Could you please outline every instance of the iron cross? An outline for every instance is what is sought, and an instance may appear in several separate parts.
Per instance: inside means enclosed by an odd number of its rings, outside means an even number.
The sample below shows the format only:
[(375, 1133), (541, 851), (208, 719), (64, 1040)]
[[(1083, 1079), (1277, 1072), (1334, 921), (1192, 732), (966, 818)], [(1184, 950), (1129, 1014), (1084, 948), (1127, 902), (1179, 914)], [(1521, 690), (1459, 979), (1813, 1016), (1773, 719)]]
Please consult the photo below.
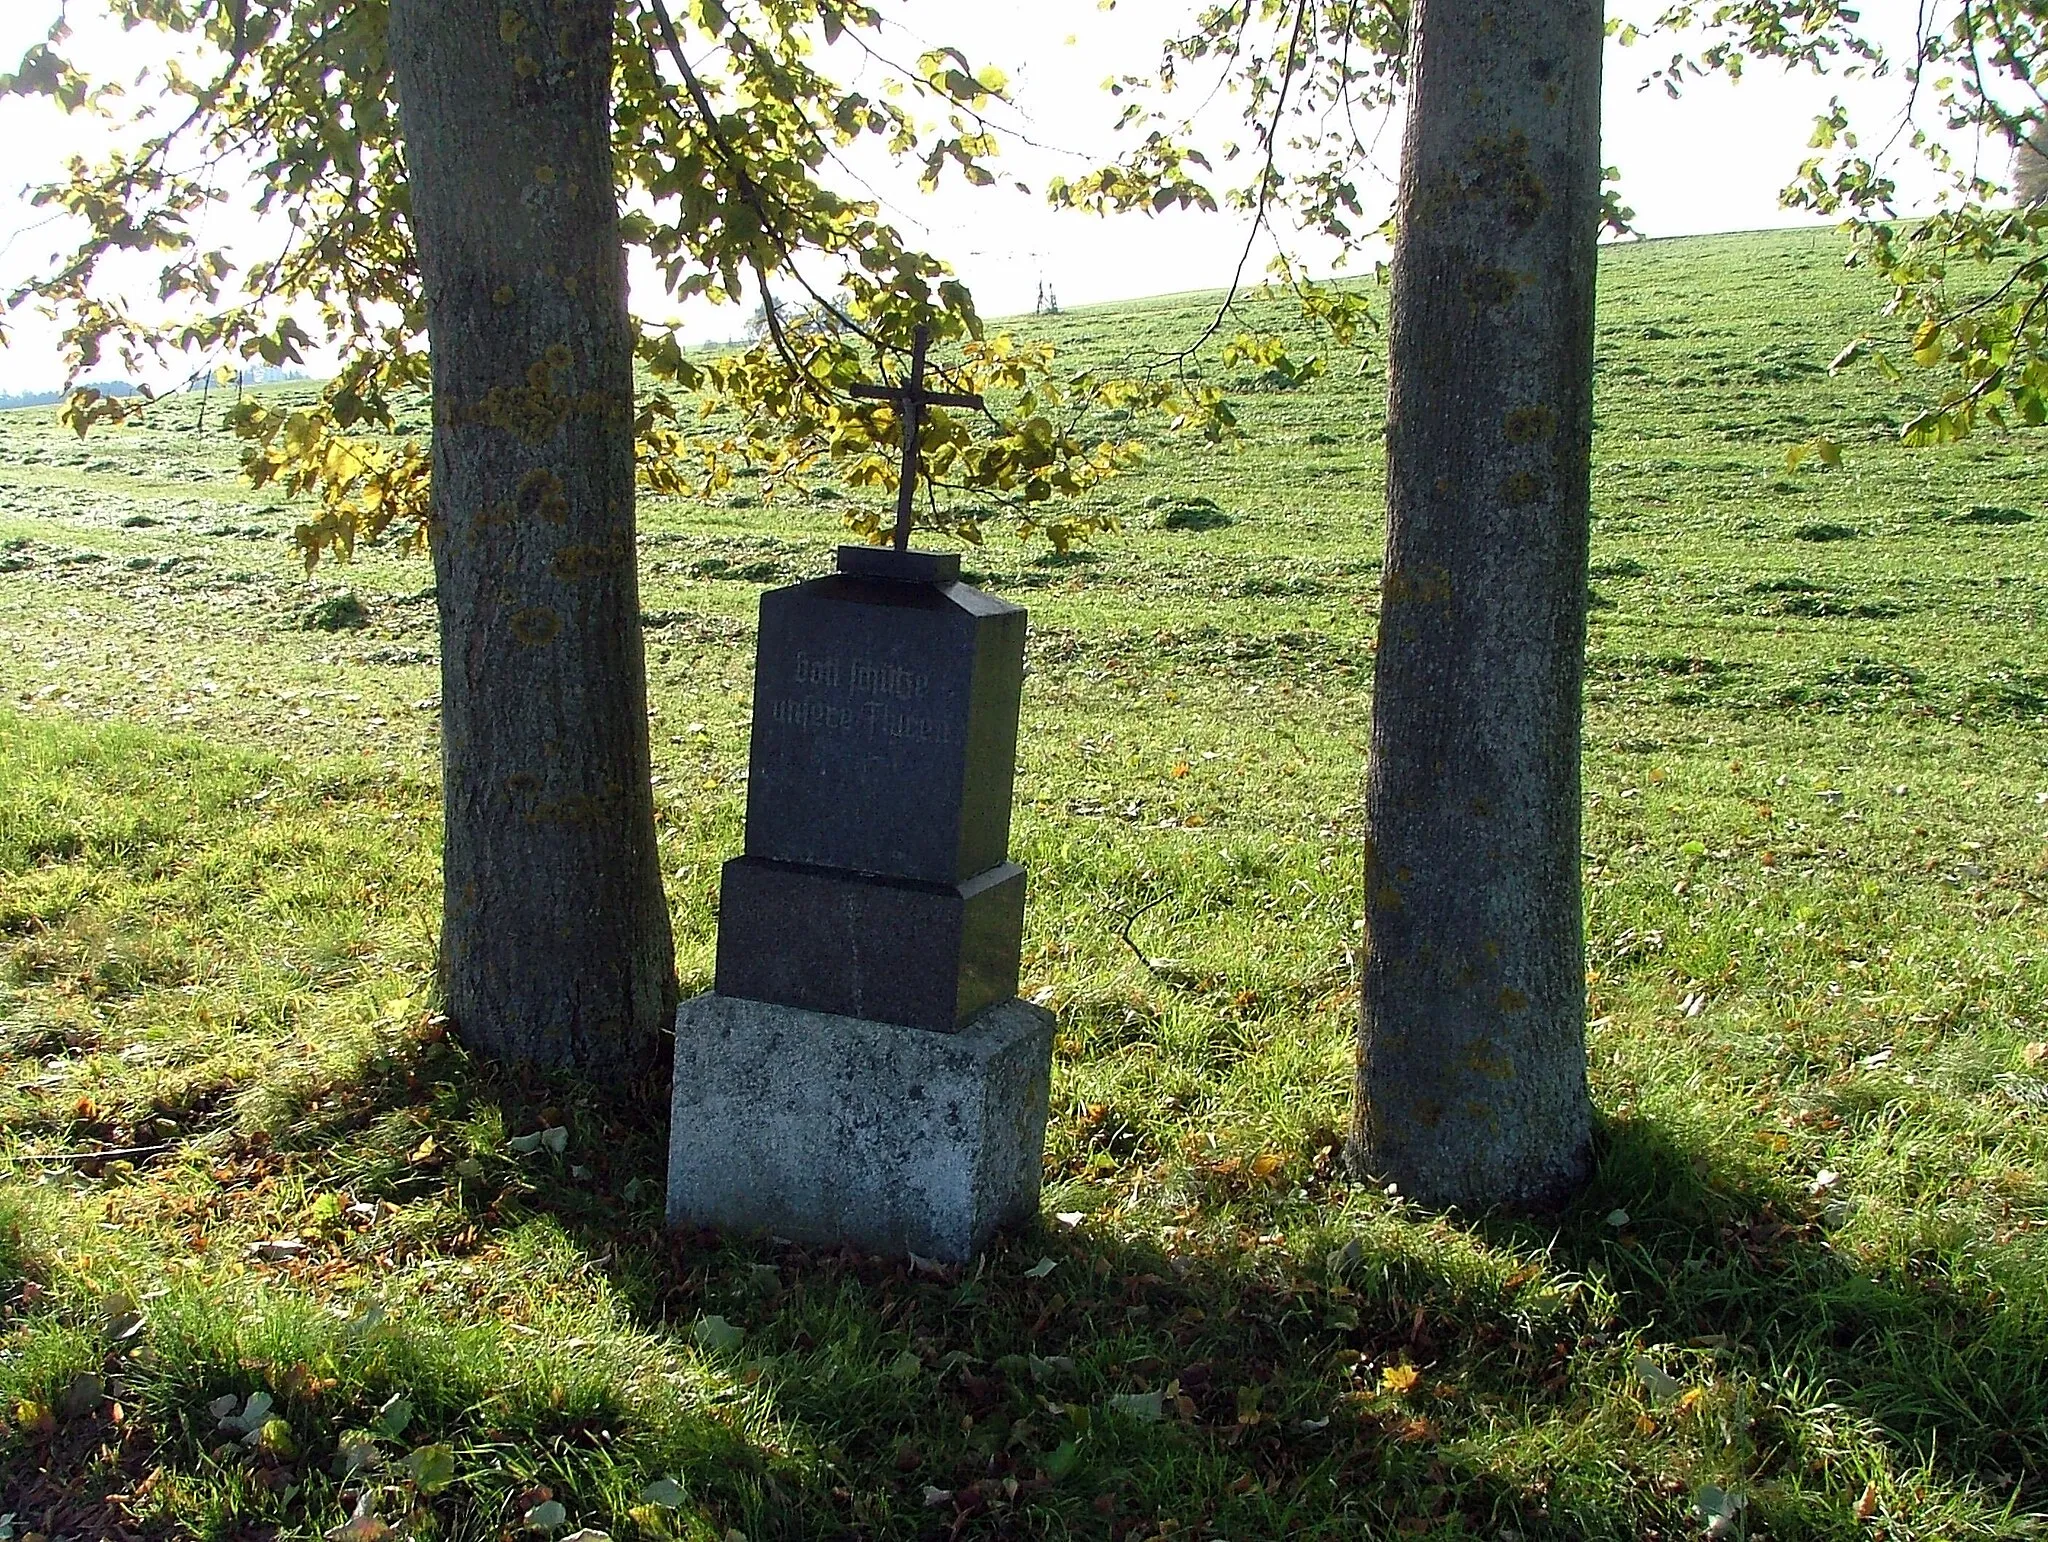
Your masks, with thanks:
[(927, 326), (920, 324), (916, 330), (909, 379), (896, 385), (852, 384), (848, 389), (854, 396), (889, 401), (896, 406), (902, 427), (902, 468), (900, 473), (894, 543), (897, 552), (908, 551), (919, 457), (919, 438), (925, 408), (931, 405), (954, 406), (979, 410), (985, 406), (980, 395), (925, 390), (923, 383), (929, 339)]

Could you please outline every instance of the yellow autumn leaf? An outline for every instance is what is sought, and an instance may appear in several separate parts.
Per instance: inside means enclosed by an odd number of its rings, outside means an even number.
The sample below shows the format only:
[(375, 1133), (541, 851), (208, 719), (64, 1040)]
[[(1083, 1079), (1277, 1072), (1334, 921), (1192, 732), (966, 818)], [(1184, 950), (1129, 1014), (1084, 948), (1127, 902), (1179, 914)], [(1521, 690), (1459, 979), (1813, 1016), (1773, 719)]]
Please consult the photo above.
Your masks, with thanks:
[(1397, 1396), (1405, 1395), (1415, 1388), (1420, 1379), (1420, 1372), (1411, 1365), (1388, 1365), (1382, 1369), (1380, 1380), (1382, 1391)]

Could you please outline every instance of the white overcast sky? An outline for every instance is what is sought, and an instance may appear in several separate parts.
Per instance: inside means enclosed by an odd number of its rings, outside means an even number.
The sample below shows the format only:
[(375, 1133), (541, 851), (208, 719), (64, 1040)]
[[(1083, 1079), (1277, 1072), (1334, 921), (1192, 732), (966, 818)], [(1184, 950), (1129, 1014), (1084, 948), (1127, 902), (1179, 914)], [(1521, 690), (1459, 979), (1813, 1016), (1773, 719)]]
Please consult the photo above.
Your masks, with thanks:
[[(1763, 69), (1734, 84), (1720, 79), (1694, 83), (1680, 101), (1638, 87), (1660, 50), (1608, 47), (1602, 157), (1622, 172), (1622, 191), (1647, 236), (1683, 235), (1803, 223), (1778, 205), (1778, 192), (1804, 157), (1813, 120), (1839, 92), (1868, 130), (1888, 122), (1900, 99), (1897, 83), (1826, 80)], [(1231, 217), (1184, 214), (1106, 219), (1047, 211), (1040, 197), (1000, 188), (921, 194), (911, 177), (863, 162), (861, 168), (910, 236), (954, 263), (989, 316), (1029, 310), (1041, 281), (1067, 306), (1225, 285), (1244, 245), (1245, 226)], [(1010, 73), (1019, 126), (1044, 149), (1011, 142), (1000, 165), (1038, 188), (1049, 175), (1078, 171), (1115, 150), (1110, 124), (1120, 105), (1100, 88), (1108, 75), (1147, 71), (1156, 60), (1158, 41), (1195, 9), (1191, 0), (1123, 0), (1108, 14), (1093, 0), (1030, 0), (1030, 4), (963, 6), (941, 0), (897, 0), (884, 47), (907, 60), (926, 42), (945, 41)], [(57, 243), (21, 192), (57, 171), (71, 152), (92, 146), (86, 130), (41, 101), (0, 101), (0, 284), (46, 260)], [(70, 17), (78, 35), (66, 50), (78, 62), (127, 78), (162, 50), (146, 32), (125, 37), (95, 18), (96, 0), (70, 0)], [(0, 392), (54, 386), (64, 374), (51, 329), (21, 315), (0, 358)], [(43, 36), (58, 0), (0, 0), (0, 69)], [(696, 335), (713, 340), (737, 334), (742, 317), (729, 309), (686, 317)], [(636, 305), (651, 315), (665, 312), (657, 286), (636, 279)], [(1387, 129), (1379, 161), (1388, 177), (1398, 160), (1398, 127)], [(1367, 172), (1360, 190), (1390, 200), (1392, 185)]]

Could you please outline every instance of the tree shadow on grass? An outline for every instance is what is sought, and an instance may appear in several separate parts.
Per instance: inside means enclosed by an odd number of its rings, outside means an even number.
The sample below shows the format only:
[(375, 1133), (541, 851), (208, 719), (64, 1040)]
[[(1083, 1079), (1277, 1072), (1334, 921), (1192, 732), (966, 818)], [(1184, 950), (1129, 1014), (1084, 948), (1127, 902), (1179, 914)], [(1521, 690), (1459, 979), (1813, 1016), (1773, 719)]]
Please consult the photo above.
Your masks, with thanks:
[[(551, 1257), (601, 1333), (641, 1336), (639, 1370), (578, 1374), (558, 1407), (543, 1374), (505, 1409), (417, 1357), (406, 1377), (359, 1368), (351, 1397), (367, 1411), (402, 1380), (427, 1387), (418, 1437), (499, 1454), (450, 1521), (456, 1534), (499, 1527), (531, 1483), (548, 1482), (586, 1524), (718, 1537), (1086, 1537), (1215, 1536), (1674, 1537), (1693, 1533), (1696, 1484), (1726, 1469), (1753, 1488), (1751, 1514), (1778, 1536), (1845, 1534), (1864, 1472), (1799, 1421), (1820, 1404), (1889, 1435), (1935, 1484), (1962, 1491), (2041, 1468), (2048, 1452), (2043, 1325), (1936, 1267), (1895, 1277), (1837, 1250), (1814, 1204), (1727, 1171), (1649, 1121), (1608, 1121), (1591, 1190), (1559, 1221), (1433, 1222), (1336, 1184), (1332, 1148), (1297, 1157), (1272, 1187), (1157, 1168), (1150, 1179), (1183, 1187), (1182, 1227), (1100, 1215), (1004, 1238), (973, 1270), (943, 1272), (839, 1250), (666, 1230), (662, 1223), (667, 1094), (663, 1069), (607, 1085), (475, 1064), (454, 1046), (417, 1033), (392, 1042), (351, 1076), (277, 1100), (222, 1168), (275, 1166), (377, 1211), (306, 1233), (311, 1252), (268, 1271), (314, 1292), (331, 1263), (440, 1277), (466, 1264), (514, 1321), (556, 1287), (518, 1276)], [(288, 1375), (231, 1335), (157, 1373), (165, 1410)], [(1639, 1345), (1673, 1378), (1710, 1391), (1693, 1414), (1661, 1406), (1632, 1363)], [(700, 1379), (666, 1403), (649, 1403), (625, 1385), (677, 1351)], [(686, 1506), (630, 1519), (641, 1484), (675, 1477)], [(172, 1428), (166, 1444), (202, 1462), (204, 1431)], [(1718, 1468), (1702, 1453), (1709, 1416), (1727, 1424)], [(553, 1324), (531, 1353), (573, 1364)]]
[[(2035, 1302), (2009, 1302), (1966, 1250), (1919, 1249), (1897, 1266), (1860, 1250), (1854, 1226), (1858, 1201), (1825, 1188), (1820, 1194), (1732, 1169), (1651, 1119), (1601, 1119), (1594, 1181), (1558, 1224), (1488, 1219), (1478, 1233), (1499, 1246), (1544, 1246), (1552, 1267), (1596, 1282), (1612, 1304), (1611, 1338), (1702, 1353), (1758, 1389), (1748, 1433), (1756, 1475), (1784, 1480), (1787, 1491), (1820, 1489), (1831, 1463), (1846, 1462), (1831, 1484), (1854, 1497), (1866, 1478), (1839, 1443), (1845, 1428), (1861, 1425), (1891, 1447), (1892, 1464), (1974, 1497), (1986, 1515), (2039, 1510), (2048, 1499), (2048, 1324)], [(1789, 1497), (1786, 1522), (1828, 1530), (1803, 1502)]]

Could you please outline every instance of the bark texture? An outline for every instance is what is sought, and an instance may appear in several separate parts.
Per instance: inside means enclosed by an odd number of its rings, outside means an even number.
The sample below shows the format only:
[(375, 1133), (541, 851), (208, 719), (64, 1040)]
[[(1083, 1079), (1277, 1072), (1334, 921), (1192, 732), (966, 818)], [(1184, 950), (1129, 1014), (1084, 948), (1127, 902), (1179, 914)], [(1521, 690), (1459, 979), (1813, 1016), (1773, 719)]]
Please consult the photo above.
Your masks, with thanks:
[(1417, 0), (1399, 204), (1390, 336), (1388, 521), (1367, 786), (1366, 933), (1354, 1164), (1424, 1205), (1543, 1207), (1584, 1180), (1589, 1144), (1580, 863), (1580, 741), (1592, 411), (1593, 313), (1599, 207), (1600, 0)]
[(390, 31), (432, 356), (434, 553), (442, 647), (445, 896), (441, 962), (448, 1012), (468, 1044), (490, 1057), (599, 1071), (623, 1069), (649, 1056), (676, 1001), (672, 940), (655, 842), (636, 566), (632, 354), (610, 144), (611, 0), (392, 0)]

